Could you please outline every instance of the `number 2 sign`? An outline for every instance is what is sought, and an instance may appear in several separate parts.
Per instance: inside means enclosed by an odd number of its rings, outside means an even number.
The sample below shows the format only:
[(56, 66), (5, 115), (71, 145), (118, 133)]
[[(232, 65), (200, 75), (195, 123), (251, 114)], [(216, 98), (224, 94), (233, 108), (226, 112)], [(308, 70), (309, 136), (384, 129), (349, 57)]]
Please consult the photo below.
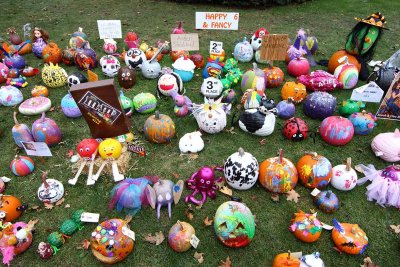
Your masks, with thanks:
[(223, 43), (221, 42), (214, 41), (210, 41), (210, 54), (221, 54), (223, 45)]

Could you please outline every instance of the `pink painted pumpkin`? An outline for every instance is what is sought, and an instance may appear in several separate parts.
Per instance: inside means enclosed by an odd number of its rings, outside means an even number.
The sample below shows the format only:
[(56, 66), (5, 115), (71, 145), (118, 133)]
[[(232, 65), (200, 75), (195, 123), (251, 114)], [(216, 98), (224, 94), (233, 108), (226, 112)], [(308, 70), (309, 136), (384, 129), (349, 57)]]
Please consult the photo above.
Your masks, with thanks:
[(61, 140), (62, 138), (62, 134), (60, 129), (54, 120), (51, 119), (46, 117), (44, 112), (43, 111), (41, 118), (35, 121), (32, 126), (32, 133), (33, 137), (36, 142), (44, 142), (48, 145), (50, 146), (58, 144)]
[(319, 130), (321, 136), (323, 140), (332, 145), (337, 146), (341, 146), (346, 144), (350, 142), (353, 137), (354, 133), (354, 127), (350, 120), (346, 118), (339, 116), (331, 116), (324, 119), (321, 124)]
[(302, 57), (298, 57), (300, 58), (296, 58), (290, 61), (287, 68), (288, 73), (292, 76), (297, 77), (308, 74), (310, 70), (310, 65), (307, 59), (306, 59)]

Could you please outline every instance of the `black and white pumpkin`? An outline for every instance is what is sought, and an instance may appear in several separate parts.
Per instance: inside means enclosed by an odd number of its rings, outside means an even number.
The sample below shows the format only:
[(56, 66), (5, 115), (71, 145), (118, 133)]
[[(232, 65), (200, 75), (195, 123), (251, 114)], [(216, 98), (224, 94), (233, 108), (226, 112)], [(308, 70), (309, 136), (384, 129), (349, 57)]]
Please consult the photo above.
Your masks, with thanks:
[(227, 182), (232, 188), (240, 190), (245, 190), (249, 189), (257, 182), (259, 171), (259, 167), (257, 159), (251, 154), (245, 151), (240, 147), (239, 150), (228, 157), (224, 165), (224, 174)]
[(267, 136), (271, 134), (274, 130), (275, 124), (275, 120), (276, 122), (275, 116), (272, 112), (268, 111), (266, 107), (262, 106), (256, 109), (249, 109), (245, 110), (240, 114), (239, 119), (239, 126), (243, 131), (248, 132), (255, 135), (262, 136)]

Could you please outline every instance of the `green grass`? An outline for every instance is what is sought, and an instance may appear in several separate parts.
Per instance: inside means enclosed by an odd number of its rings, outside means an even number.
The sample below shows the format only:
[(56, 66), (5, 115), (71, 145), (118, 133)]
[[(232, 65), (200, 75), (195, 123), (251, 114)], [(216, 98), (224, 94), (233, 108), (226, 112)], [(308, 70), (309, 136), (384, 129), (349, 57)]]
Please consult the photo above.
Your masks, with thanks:
[[(245, 36), (250, 36), (255, 29), (264, 26), (272, 33), (289, 33), (292, 40), (298, 28), (310, 29), (319, 41), (318, 59), (327, 58), (334, 52), (344, 46), (346, 36), (356, 22), (354, 16), (365, 17), (376, 11), (382, 12), (386, 17), (390, 31), (386, 31), (376, 52), (375, 59), (385, 60), (399, 48), (400, 28), (398, 21), (399, 1), (331, 1), (325, 0), (308, 2), (304, 4), (259, 10), (218, 7), (203, 5), (187, 5), (164, 1), (98, 1), (82, 2), (66, 0), (24, 2), (23, 7), (17, 7), (13, 1), (5, 1), (0, 23), (0, 29), (4, 33), (7, 27), (15, 27), (21, 32), (22, 25), (28, 22), (48, 30), (51, 39), (58, 43), (61, 48), (66, 47), (71, 33), (81, 26), (88, 35), (92, 46), (102, 56), (102, 41), (98, 39), (96, 19), (121, 19), (124, 33), (130, 30), (137, 32), (142, 40), (152, 44), (159, 38), (167, 39), (177, 20), (183, 20), (186, 31), (195, 32), (194, 11), (240, 11), (239, 31), (199, 31), (201, 54), (208, 55), (209, 40), (223, 41), (226, 54), (232, 53), (235, 41)], [(135, 251), (119, 266), (193, 266), (198, 264), (193, 257), (195, 251), (204, 253), (204, 266), (215, 266), (229, 255), (234, 266), (269, 266), (276, 254), (287, 251), (302, 251), (307, 254), (318, 250), (327, 266), (359, 266), (364, 256), (339, 255), (333, 248), (330, 232), (324, 231), (320, 239), (312, 244), (305, 244), (297, 240), (288, 230), (293, 213), (299, 210), (309, 211), (313, 206), (310, 191), (300, 184), (295, 188), (301, 196), (299, 203), (289, 202), (283, 196), (278, 204), (271, 200), (271, 194), (258, 185), (246, 192), (235, 192), (248, 206), (257, 217), (256, 236), (247, 248), (231, 249), (223, 246), (216, 238), (212, 227), (205, 227), (202, 221), (207, 216), (212, 217), (219, 205), (229, 199), (220, 193), (215, 201), (207, 200), (202, 210), (194, 210), (194, 218), (190, 223), (195, 227), (197, 235), (201, 241), (199, 247), (180, 254), (173, 252), (165, 241), (159, 247), (143, 241), (144, 235), (161, 231), (166, 235), (176, 220), (186, 220), (184, 200), (173, 208), (173, 216), (169, 221), (166, 209), (162, 209), (160, 221), (156, 219), (155, 212), (148, 207), (140, 211), (130, 224), (136, 235)], [(67, 181), (73, 175), (70, 163), (65, 154), (83, 138), (89, 137), (89, 131), (83, 118), (73, 120), (65, 118), (60, 110), (48, 113), (60, 126), (64, 135), (62, 144), (52, 148), (53, 157), (44, 159), (35, 158), (36, 171), (28, 177), (14, 177), (8, 167), (15, 154), (15, 146), (11, 133), (13, 108), (0, 107), (0, 127), (3, 132), (0, 142), (4, 153), (0, 158), (1, 174), (13, 178), (5, 193), (18, 196), (31, 206), (42, 205), (37, 198), (36, 191), (40, 184), (41, 171), (50, 170), (49, 177), (61, 180), (66, 188), (65, 204), (70, 204), (71, 208), (65, 209), (63, 205), (50, 210), (43, 209), (26, 211), (20, 219), (26, 221), (35, 218), (39, 218), (32, 248), (12, 261), (14, 266), (93, 266), (99, 264), (89, 251), (77, 249), (83, 239), (89, 239), (95, 224), (86, 224), (84, 229), (74, 234), (53, 258), (45, 262), (40, 259), (35, 251), (39, 242), (46, 240), (49, 233), (56, 230), (77, 209), (101, 213), (101, 220), (117, 217), (123, 218), (124, 214), (108, 210), (109, 193), (114, 185), (111, 178), (102, 177), (93, 188), (85, 186), (85, 179), (81, 178), (76, 186), (67, 185)], [(203, 135), (206, 145), (196, 161), (188, 162), (187, 158), (179, 156), (178, 141), (183, 134), (197, 129), (197, 124), (193, 117), (177, 118), (172, 114), (173, 104), (170, 99), (160, 99), (158, 105), (161, 112), (169, 115), (175, 120), (177, 134), (170, 145), (156, 145), (144, 142), (149, 156), (130, 160), (133, 168), (127, 173), (126, 177), (139, 177), (148, 174), (174, 179), (172, 173), (177, 172), (183, 180), (203, 165), (219, 164), (241, 146), (255, 156), (260, 162), (275, 155), (280, 147), (285, 150), (285, 156), (296, 163), (305, 151), (313, 150), (327, 157), (333, 165), (340, 164), (346, 157), (352, 157), (354, 164), (372, 163), (380, 170), (388, 164), (375, 157), (370, 148), (371, 139), (380, 132), (393, 131), (400, 123), (379, 119), (377, 127), (370, 136), (356, 136), (346, 147), (332, 147), (317, 137), (315, 143), (310, 139), (300, 143), (293, 143), (283, 138), (279, 131), (283, 122), (280, 118), (273, 135), (266, 137), (266, 144), (262, 146), (258, 143), (262, 138), (250, 135), (235, 127), (235, 135), (225, 132), (214, 135)], [(364, 185), (349, 192), (335, 191), (341, 202), (339, 211), (332, 215), (319, 213), (318, 217), (329, 225), (334, 217), (341, 221), (359, 224), (369, 237), (370, 245), (366, 252), (379, 266), (400, 266), (399, 237), (388, 228), (390, 224), (400, 224), (400, 217), (397, 209), (391, 208), (384, 209), (366, 200)], [(155, 80), (145, 80), (139, 73), (138, 81), (133, 90), (125, 94), (131, 97), (140, 92), (155, 92)], [(200, 75), (186, 85), (189, 97), (195, 102), (203, 101), (199, 91), (202, 80), (200, 70), (195, 73)], [(132, 118), (132, 129), (140, 139), (145, 141), (140, 131), (147, 116), (135, 114)], [(50, 97), (56, 107), (69, 88), (50, 89)], [(26, 99), (30, 94), (31, 87), (42, 83), (41, 77), (28, 78), (29, 86), (22, 90)], [(30, 66), (42, 68), (43, 63), (31, 54), (25, 57)], [(333, 92), (339, 102), (350, 97), (351, 91)], [(280, 100), (280, 88), (265, 91), (269, 97)], [(38, 117), (24, 117), (19, 115), (20, 122), (30, 125)], [(306, 118), (312, 130), (316, 130), (320, 122)], [(375, 113), (378, 105), (368, 104), (366, 110)], [(172, 65), (169, 57), (162, 60), (162, 65)], [(305, 118), (300, 105), (295, 115)], [(239, 64), (242, 70), (250, 69), (250, 64)], [(68, 73), (76, 71), (76, 67), (65, 67)], [(283, 62), (278, 62), (278, 66), (286, 70)], [(122, 40), (118, 40), (119, 48), (123, 46)], [(104, 78), (98, 68), (99, 77)], [(182, 195), (190, 193), (186, 189)], [(286, 80), (294, 80), (288, 76)]]

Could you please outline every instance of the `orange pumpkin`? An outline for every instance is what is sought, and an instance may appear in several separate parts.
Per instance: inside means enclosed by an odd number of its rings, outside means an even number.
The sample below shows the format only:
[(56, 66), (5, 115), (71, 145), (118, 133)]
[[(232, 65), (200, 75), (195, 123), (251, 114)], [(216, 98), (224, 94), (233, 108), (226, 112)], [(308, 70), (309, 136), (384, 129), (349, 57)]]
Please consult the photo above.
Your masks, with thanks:
[(62, 52), (61, 50), (56, 43), (52, 42), (50, 42), (43, 48), (42, 52), (42, 56), (45, 62), (49, 64), (51, 62), (54, 64), (60, 63), (62, 58)]
[(147, 119), (144, 126), (144, 133), (147, 140), (154, 143), (169, 143), (175, 134), (175, 126), (173, 121), (168, 115), (161, 114), (156, 110), (155, 114)]
[(299, 103), (303, 101), (307, 95), (306, 88), (302, 83), (296, 82), (286, 82), (282, 88), (281, 91), (281, 95), (283, 100), (287, 100), (290, 98), (292, 99), (294, 103)]
[(62, 57), (61, 59), (64, 64), (69, 65), (73, 65), (75, 64), (75, 60), (76, 50), (71, 48), (68, 48), (62, 51)]
[(48, 89), (44, 86), (43, 86), (38, 85), (34, 87), (31, 92), (32, 96), (35, 97), (40, 96), (47, 97), (49, 93), (48, 94)]
[(328, 63), (328, 71), (332, 74), (333, 74), (336, 68), (344, 62), (340, 63), (337, 61), (343, 57), (343, 56), (347, 56), (348, 58), (348, 63), (352, 64), (356, 66), (360, 73), (361, 65), (357, 59), (357, 58), (352, 55), (348, 53), (344, 50), (339, 50), (332, 55)]
[(365, 251), (368, 245), (368, 238), (365, 233), (357, 224), (341, 223), (334, 219), (333, 221), (334, 227), (332, 231), (332, 237), (333, 241), (338, 249), (346, 253), (354, 255), (361, 254)]
[(301, 211), (297, 212), (299, 213), (295, 213), (295, 217), (291, 220), (292, 224), (289, 229), (298, 239), (302, 241), (307, 243), (311, 243), (317, 241), (321, 235), (322, 229), (322, 225), (320, 221), (316, 218), (316, 214), (308, 214)]
[(300, 260), (292, 257), (290, 254), (290, 252), (286, 253), (282, 253), (275, 256), (274, 261), (273, 259), (272, 267), (299, 267), (300, 265)]
[(282, 83), (284, 79), (284, 74), (282, 70), (279, 67), (269, 66), (268, 67), (263, 69), (263, 70), (265, 74), (265, 83), (267, 88), (271, 88), (280, 86)]
[(178, 58), (182, 56), (187, 57), (189, 57), (190, 56), (188, 51), (180, 50), (178, 51), (171, 51), (171, 53), (170, 53), (172, 61), (175, 62)]
[(219, 62), (223, 62), (225, 59), (225, 54), (226, 56), (224, 49), (223, 50), (222, 48), (220, 53), (210, 53), (210, 57), (212, 60), (216, 60), (219, 56)]
[(260, 164), (259, 171), (259, 180), (262, 185), (270, 191), (274, 193), (285, 193), (293, 189), (296, 185), (298, 180), (297, 171), (295, 165), (289, 160), (283, 157), (283, 150), (281, 149), (278, 157), (273, 157), (267, 159)]
[(32, 52), (32, 45), (30, 41), (28, 42), (26, 42), (26, 44), (20, 50), (21, 46), (19, 45), (10, 45), (9, 48), (12, 53), (14, 53), (18, 52), (19, 55), (23, 55), (28, 54)]
[(15, 220), (20, 217), (24, 209), (22, 203), (17, 197), (9, 195), (0, 195), (0, 221), (2, 220), (5, 222), (10, 222)]
[[(145, 55), (147, 60), (150, 60), (159, 49), (160, 48), (158, 48), (151, 46), (146, 50)], [(161, 61), (163, 57), (163, 54), (161, 53), (159, 53), (156, 58), (157, 58), (157, 61)]]
[(298, 177), (306, 187), (313, 188), (321, 188), (326, 187), (329, 183), (332, 176), (332, 166), (329, 160), (323, 156), (319, 155), (314, 152), (306, 154), (298, 161), (297, 166)]
[(121, 58), (122, 62), (125, 62), (125, 58), (127, 53), (128, 52), (124, 49), (122, 53), (121, 54)]

